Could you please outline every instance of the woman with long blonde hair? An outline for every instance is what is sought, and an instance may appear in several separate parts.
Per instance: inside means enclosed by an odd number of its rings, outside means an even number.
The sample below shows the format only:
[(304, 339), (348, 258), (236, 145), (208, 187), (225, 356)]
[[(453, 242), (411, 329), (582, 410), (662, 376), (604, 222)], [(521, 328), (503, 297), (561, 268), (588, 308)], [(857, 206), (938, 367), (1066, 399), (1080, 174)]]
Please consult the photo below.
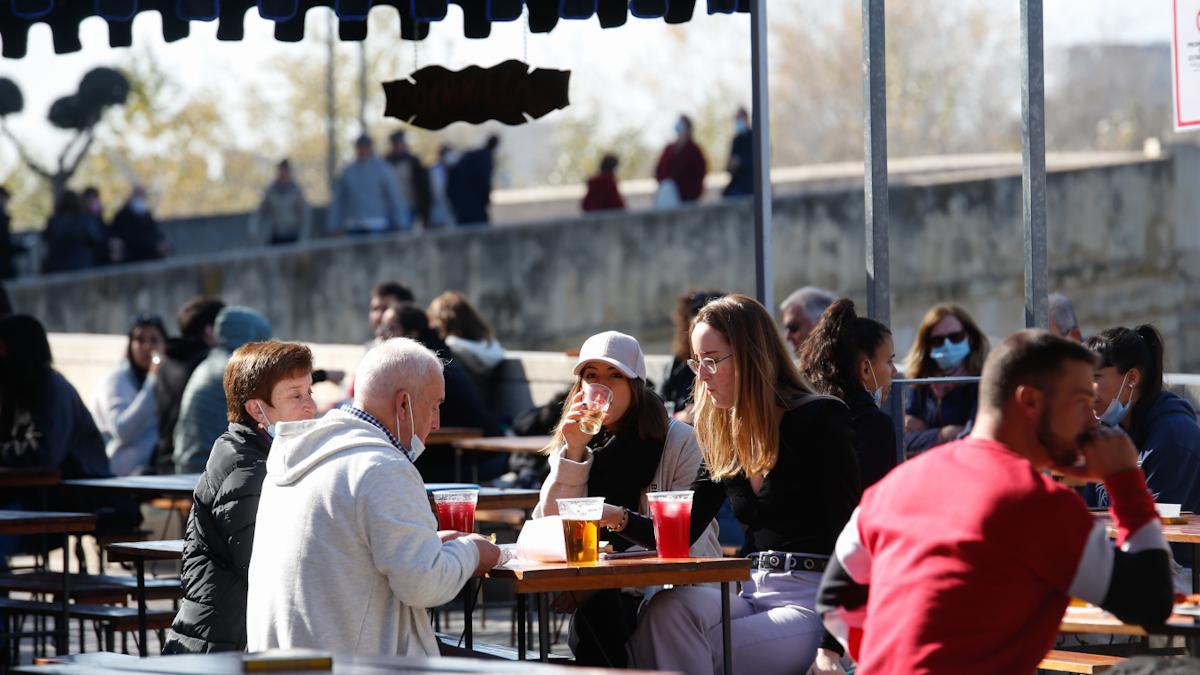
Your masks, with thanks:
[[(743, 554), (753, 558), (753, 575), (732, 603), (732, 644), (738, 673), (840, 673), (841, 647), (826, 633), (814, 608), (821, 573), (859, 498), (859, 476), (848, 427), (849, 410), (838, 398), (815, 395), (795, 366), (767, 310), (751, 297), (731, 294), (703, 306), (692, 325), (690, 366), (696, 374), (696, 431), (705, 463), (693, 484), (692, 533), (693, 541), (727, 498), (747, 534)], [(655, 595), (643, 613), (630, 645), (635, 667), (694, 673), (714, 673), (723, 661), (720, 627), (721, 592), (702, 587), (679, 587)], [(625, 538), (653, 549), (655, 542), (650, 519), (608, 508), (604, 518)]]

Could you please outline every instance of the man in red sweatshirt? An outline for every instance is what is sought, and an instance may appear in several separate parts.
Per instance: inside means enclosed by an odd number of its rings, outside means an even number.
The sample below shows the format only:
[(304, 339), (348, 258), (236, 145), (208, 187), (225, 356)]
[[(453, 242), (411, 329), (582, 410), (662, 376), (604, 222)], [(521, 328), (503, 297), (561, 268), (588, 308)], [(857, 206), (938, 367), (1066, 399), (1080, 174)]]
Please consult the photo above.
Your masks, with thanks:
[[(1121, 430), (1098, 427), (1092, 408), (1094, 356), (1080, 345), (1041, 331), (1022, 331), (1007, 338), (991, 354), (983, 367), (978, 413), (972, 435), (904, 463), (867, 491), (838, 540), (817, 599), (829, 631), (847, 645), (861, 675), (925, 673), (1030, 673), (1052, 645), (1070, 597), (1078, 597), (1105, 608), (1127, 623), (1158, 624), (1172, 611), (1172, 589), (1167, 546), (1131, 441)], [(1077, 494), (1042, 472), (1052, 468), (1064, 474), (1104, 483), (1112, 497), (1112, 516), (1119, 535), (1115, 545), (1108, 540), (1105, 521), (1093, 517)]]

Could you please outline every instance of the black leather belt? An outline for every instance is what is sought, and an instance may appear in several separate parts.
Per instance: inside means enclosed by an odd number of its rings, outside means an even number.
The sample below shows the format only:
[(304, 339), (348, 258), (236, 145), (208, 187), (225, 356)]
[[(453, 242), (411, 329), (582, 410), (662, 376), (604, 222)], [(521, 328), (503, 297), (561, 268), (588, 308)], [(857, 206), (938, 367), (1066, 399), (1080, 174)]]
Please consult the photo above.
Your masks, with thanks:
[(822, 572), (827, 568), (828, 558), (818, 557), (803, 554), (772, 551), (764, 551), (748, 555), (753, 562), (756, 569), (771, 571), (799, 571)]

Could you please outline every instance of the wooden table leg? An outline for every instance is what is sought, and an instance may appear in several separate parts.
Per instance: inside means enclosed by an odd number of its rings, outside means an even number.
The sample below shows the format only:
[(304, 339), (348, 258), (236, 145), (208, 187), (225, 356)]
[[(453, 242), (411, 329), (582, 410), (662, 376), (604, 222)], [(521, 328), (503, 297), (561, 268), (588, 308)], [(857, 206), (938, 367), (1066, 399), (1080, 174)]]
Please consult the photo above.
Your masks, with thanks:
[(539, 631), (539, 657), (542, 662), (549, 662), (550, 645), (548, 607), (548, 594), (544, 593), (538, 593), (537, 596)]
[(136, 559), (137, 583), (138, 621), (139, 638), (140, 642), (139, 647), (139, 656), (144, 657), (148, 656), (147, 633), (147, 614), (145, 580), (145, 561), (141, 558)]
[(723, 663), (725, 675), (733, 675), (731, 637), (731, 623), (730, 600), (729, 593), (730, 587), (728, 582), (721, 582), (721, 612), (722, 628), (723, 650)]
[(1200, 543), (1198, 543), (1193, 545), (1193, 559), (1191, 562), (1192, 588), (1194, 593), (1200, 593)]
[(516, 630), (517, 636), (518, 660), (522, 661), (526, 660), (526, 624), (527, 602), (526, 595), (521, 593), (516, 593), (516, 615), (517, 625)]

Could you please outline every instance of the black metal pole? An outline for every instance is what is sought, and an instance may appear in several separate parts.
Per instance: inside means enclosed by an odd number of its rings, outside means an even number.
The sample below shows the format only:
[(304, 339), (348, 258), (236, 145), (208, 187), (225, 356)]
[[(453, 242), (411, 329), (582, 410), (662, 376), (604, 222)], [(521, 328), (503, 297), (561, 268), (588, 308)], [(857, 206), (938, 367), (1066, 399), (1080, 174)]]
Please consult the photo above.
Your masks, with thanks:
[(1048, 272), (1045, 151), (1043, 27), (1043, 0), (1020, 0), (1021, 35), (1020, 40), (1022, 63), (1021, 82), (1022, 104), (1022, 158), (1025, 327), (1048, 328)]
[(887, 152), (885, 30), (884, 0), (862, 0), (862, 61), (864, 104), (864, 137), (865, 259), (868, 315), (885, 324), (890, 324), (890, 298), (889, 217)]
[(526, 640), (527, 600), (526, 595), (522, 593), (516, 593), (516, 603), (517, 625), (516, 629), (517, 637), (518, 660), (522, 661), (526, 660), (526, 651), (527, 647)]
[(536, 597), (538, 613), (539, 631), (539, 657), (542, 662), (548, 662), (550, 649), (548, 598), (547, 593), (537, 593)]
[(142, 658), (148, 656), (147, 633), (147, 616), (146, 597), (145, 574), (145, 559), (140, 557), (136, 559), (137, 583), (138, 623), (139, 638), (140, 642), (139, 647), (139, 653)]
[(756, 298), (770, 311), (774, 303), (773, 293), (772, 226), (772, 188), (770, 176), (770, 122), (768, 72), (769, 68), (767, 43), (768, 39), (766, 0), (751, 0), (752, 89), (753, 93), (752, 128), (754, 179), (754, 207), (756, 274)]

